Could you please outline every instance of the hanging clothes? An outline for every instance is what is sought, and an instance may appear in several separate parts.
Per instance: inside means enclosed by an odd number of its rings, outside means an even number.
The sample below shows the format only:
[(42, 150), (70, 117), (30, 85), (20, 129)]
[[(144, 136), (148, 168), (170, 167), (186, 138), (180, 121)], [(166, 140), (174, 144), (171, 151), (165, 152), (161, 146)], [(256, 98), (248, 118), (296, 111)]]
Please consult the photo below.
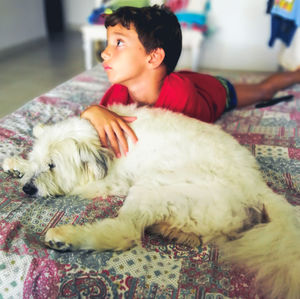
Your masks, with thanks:
[(294, 21), (297, 27), (299, 27), (300, 25), (300, 0), (275, 0), (271, 12), (271, 14), (280, 16), (285, 19)]
[(271, 48), (274, 44), (274, 43), (277, 38), (281, 40), (286, 46), (290, 46), (291, 43), (297, 27), (294, 21), (285, 19), (279, 16), (275, 15), (273, 15), (271, 19), (271, 36), (269, 41), (269, 45)]
[(267, 5), (266, 13), (269, 14), (271, 13), (272, 8), (274, 4), (274, 0), (268, 0)]
[[(269, 42), (269, 46), (272, 47), (274, 43), (277, 38), (281, 40), (287, 47), (290, 46), (297, 28), (300, 24), (300, 0), (274, 0), (273, 5), (270, 11), (271, 13), (271, 36)], [(271, 4), (272, 1), (268, 1), (268, 10)]]

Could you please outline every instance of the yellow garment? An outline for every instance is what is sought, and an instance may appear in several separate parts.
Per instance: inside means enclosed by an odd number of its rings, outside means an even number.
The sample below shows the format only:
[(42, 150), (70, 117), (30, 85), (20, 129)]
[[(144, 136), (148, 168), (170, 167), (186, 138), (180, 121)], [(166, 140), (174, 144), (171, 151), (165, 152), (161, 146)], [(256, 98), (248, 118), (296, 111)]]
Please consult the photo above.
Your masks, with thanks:
[(274, 5), (275, 6), (276, 6), (288, 12), (291, 12), (292, 11), (295, 0), (275, 0)]

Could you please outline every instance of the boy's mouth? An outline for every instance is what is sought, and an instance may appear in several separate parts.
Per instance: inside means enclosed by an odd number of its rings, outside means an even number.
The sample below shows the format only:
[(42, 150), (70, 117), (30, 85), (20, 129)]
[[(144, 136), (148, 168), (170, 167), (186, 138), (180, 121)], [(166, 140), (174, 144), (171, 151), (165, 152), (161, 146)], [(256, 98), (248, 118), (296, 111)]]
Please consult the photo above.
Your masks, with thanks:
[(106, 70), (113, 69), (111, 67), (107, 65), (103, 65), (105, 71)]

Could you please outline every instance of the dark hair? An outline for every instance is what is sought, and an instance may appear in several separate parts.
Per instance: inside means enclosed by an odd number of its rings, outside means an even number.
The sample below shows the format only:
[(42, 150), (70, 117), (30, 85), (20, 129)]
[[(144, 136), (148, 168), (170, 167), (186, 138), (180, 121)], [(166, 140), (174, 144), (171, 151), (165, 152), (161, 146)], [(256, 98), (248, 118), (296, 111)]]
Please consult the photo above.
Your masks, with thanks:
[(165, 57), (163, 62), (169, 75), (175, 68), (181, 53), (182, 47), (182, 35), (180, 25), (177, 18), (170, 9), (163, 5), (162, 6), (154, 5), (155, 6), (150, 6), (139, 8), (127, 6), (121, 7), (105, 18), (105, 27), (113, 26), (120, 24), (129, 30), (131, 24), (134, 26), (139, 38), (147, 53), (158, 48), (162, 48), (165, 52)]

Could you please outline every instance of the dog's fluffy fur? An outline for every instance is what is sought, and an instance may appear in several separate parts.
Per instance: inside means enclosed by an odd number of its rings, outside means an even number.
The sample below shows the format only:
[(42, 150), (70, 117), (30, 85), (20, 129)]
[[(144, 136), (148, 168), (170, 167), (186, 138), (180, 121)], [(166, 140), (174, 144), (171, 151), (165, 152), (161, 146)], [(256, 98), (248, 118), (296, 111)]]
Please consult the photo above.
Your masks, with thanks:
[(236, 141), (217, 126), (208, 124), (168, 111), (130, 106), (115, 106), (111, 109), (122, 115), (137, 116), (137, 120), (130, 124), (140, 140), (134, 145), (129, 141), (129, 153), (118, 160), (114, 157), (111, 151), (100, 146), (99, 139), (96, 132), (87, 120), (72, 118), (52, 126), (38, 127), (33, 131), (37, 139), (27, 161), (19, 158), (11, 158), (4, 160), (3, 170), (23, 172), (24, 192), (41, 196), (71, 194), (76, 194), (88, 197), (115, 195), (126, 196), (126, 200), (117, 217), (82, 226), (67, 225), (50, 229), (45, 236), (46, 244), (58, 250), (70, 249), (125, 250), (139, 243), (146, 228), (154, 232), (192, 246), (211, 241), (219, 245), (225, 258), (229, 261), (246, 266), (249, 271), (256, 273), (258, 285), (268, 298), (300, 298), (300, 225), (292, 206), (283, 198), (267, 187), (260, 174), (255, 158)]

